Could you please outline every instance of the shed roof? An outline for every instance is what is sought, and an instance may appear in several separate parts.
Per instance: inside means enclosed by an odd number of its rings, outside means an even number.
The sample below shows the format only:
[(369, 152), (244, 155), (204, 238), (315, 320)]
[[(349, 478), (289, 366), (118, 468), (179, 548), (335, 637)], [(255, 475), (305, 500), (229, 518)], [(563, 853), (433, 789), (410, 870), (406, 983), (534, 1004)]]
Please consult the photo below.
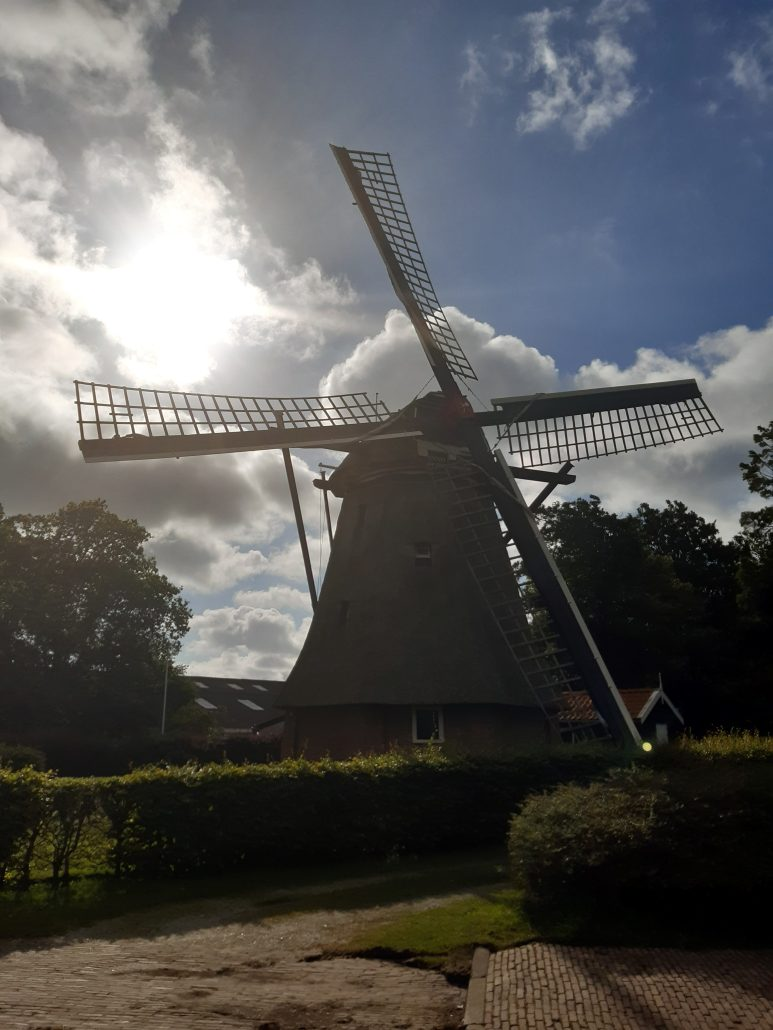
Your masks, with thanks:
[[(669, 707), (683, 725), (684, 720), (681, 714), (668, 697), (662, 687), (652, 689), (642, 688), (619, 689), (619, 694), (631, 717), (640, 721), (646, 719), (660, 700)], [(559, 716), (566, 722), (583, 723), (592, 721), (595, 716), (593, 705), (590, 696), (584, 692), (565, 692), (562, 697), (562, 708)]]

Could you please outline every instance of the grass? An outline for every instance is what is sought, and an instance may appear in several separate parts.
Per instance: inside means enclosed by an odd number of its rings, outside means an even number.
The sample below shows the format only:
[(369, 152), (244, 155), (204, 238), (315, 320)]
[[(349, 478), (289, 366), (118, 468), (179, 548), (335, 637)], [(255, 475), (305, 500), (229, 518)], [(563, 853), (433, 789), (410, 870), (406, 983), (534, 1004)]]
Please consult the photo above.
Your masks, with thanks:
[(39, 882), (26, 891), (0, 890), (0, 939), (42, 937), (54, 935), (116, 917), (153, 910), (166, 905), (226, 897), (242, 897), (246, 906), (267, 907), (278, 914), (328, 908), (355, 909), (417, 899), (444, 893), (455, 893), (502, 879), (503, 850), (490, 848), (456, 853), (321, 866), (243, 871), (212, 876), (148, 881), (136, 880), (116, 880), (109, 877), (83, 877), (57, 889)]
[(349, 954), (410, 959), (421, 967), (437, 968), (449, 975), (465, 976), (475, 947), (480, 946), (495, 950), (513, 946), (535, 938), (535, 932), (522, 911), (518, 892), (502, 887), (494, 890), (479, 891), (424, 910), (409, 912), (369, 927), (340, 946), (340, 951)]

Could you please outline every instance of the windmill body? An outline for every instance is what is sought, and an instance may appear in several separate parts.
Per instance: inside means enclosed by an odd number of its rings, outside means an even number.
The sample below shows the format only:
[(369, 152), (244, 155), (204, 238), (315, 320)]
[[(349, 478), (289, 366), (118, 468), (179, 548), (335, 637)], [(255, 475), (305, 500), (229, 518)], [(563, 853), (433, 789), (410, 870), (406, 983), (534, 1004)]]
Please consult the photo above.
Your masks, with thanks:
[[(336, 158), (432, 368), (439, 389), (393, 414), (366, 393), (329, 397), (264, 398), (220, 396), (76, 383), (82, 454), (88, 462), (164, 458), (272, 448), (283, 450), (315, 610), (307, 640), (279, 701), (289, 714), (283, 753), (340, 756), (437, 739), (464, 751), (566, 740), (608, 738), (628, 747), (639, 744), (637, 731), (518, 487), (518, 478), (542, 482), (538, 505), (556, 485), (574, 481), (569, 471), (576, 461), (696, 438), (720, 430), (693, 380), (492, 400), (492, 410), (474, 411), (462, 385), (476, 376), (437, 301), (388, 155), (333, 147)], [(324, 447), (347, 454), (324, 487), (343, 499), (321, 595), (316, 599), (290, 459), (291, 447)], [(488, 443), (487, 429), (506, 441), (515, 464)]]
[[(342, 502), (327, 570), (307, 639), (282, 694), (281, 703), (290, 713), (283, 741), (284, 754), (347, 756), (358, 751), (380, 751), (392, 746), (409, 746), (421, 738), (421, 719), (429, 722), (439, 738), (475, 750), (544, 743), (550, 733), (545, 717), (490, 616), (480, 602), (477, 587), (457, 542), (448, 506), (441, 501), (431, 473), (426, 435), (362, 444), (347, 456), (327, 483)], [(488, 532), (503, 576), (511, 586), (511, 601), (518, 604), (518, 593), (493, 505), (489, 506)], [(414, 407), (438, 406), (435, 394)], [(454, 446), (446, 442), (431, 441), (440, 450)]]

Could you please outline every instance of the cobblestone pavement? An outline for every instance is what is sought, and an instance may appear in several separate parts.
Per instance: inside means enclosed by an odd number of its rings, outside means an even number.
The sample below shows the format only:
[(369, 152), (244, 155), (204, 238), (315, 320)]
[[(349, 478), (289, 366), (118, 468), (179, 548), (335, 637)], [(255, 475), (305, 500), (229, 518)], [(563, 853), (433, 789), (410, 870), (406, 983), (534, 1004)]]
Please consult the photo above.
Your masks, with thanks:
[[(348, 958), (324, 958), (325, 945), (367, 922), (385, 918), (385, 909), (315, 912), (289, 916), (273, 916), (236, 902), (219, 900), (174, 906), (153, 913), (114, 920), (56, 939), (11, 945), (0, 960), (0, 1030), (295, 1030), (447, 1030), (460, 1025), (465, 991), (449, 985), (442, 975), (385, 962)], [(390, 906), (389, 912), (432, 906), (431, 900)]]
[(536, 943), (492, 954), (487, 970), (484, 1022), (486, 1030), (649, 1030), (771, 1030), (773, 1026), (773, 951), (720, 950), (696, 952), (667, 949), (580, 948)]

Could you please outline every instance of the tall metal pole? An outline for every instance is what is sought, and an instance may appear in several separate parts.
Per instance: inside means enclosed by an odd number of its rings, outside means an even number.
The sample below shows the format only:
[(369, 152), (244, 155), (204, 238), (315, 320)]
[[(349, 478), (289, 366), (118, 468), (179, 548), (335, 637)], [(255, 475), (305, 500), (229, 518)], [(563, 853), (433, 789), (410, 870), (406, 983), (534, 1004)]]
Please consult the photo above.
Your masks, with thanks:
[(289, 448), (282, 448), (282, 451), (293, 507), (306, 574), (312, 606), (315, 610), (317, 605), (317, 595), (308, 548), (295, 477)]
[(162, 711), (161, 726), (161, 736), (165, 734), (166, 715), (167, 707), (168, 681), (169, 663), (169, 659), (165, 661)]
[(323, 469), (321, 472), (322, 486), (321, 488), (323, 493), (325, 513), (329, 538), (329, 543), (332, 549), (333, 536), (330, 509), (326, 484), (326, 473)]

